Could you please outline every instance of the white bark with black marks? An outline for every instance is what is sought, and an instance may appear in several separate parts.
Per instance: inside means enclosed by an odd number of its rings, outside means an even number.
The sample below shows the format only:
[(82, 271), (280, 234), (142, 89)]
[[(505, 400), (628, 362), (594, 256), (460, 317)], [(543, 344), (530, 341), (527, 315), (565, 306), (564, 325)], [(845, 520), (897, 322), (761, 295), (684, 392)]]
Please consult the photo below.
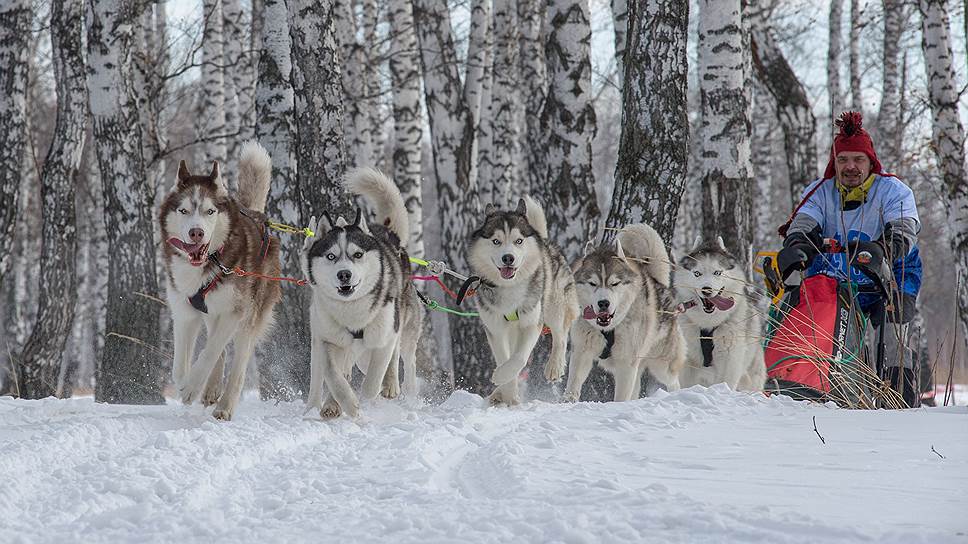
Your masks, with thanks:
[(545, 61), (545, 48), (546, 4), (545, 0), (521, 0), (517, 2), (518, 12), (518, 19), (521, 30), (520, 46), (520, 91), (525, 112), (524, 126), (521, 135), (520, 149), (522, 153), (525, 181), (510, 188), (509, 200), (514, 203), (525, 193), (532, 193), (541, 189), (544, 178), (542, 154), (545, 137), (541, 124), (541, 116), (548, 87), (547, 67)]
[(827, 67), (827, 86), (830, 111), (832, 116), (838, 116), (845, 106), (845, 99), (842, 89), (840, 78), (841, 57), (842, 49), (842, 0), (830, 0), (830, 5), (828, 21), (828, 44)]
[[(864, 22), (862, 18), (862, 11), (860, 7), (860, 0), (850, 0), (849, 37), (849, 83), (851, 94), (851, 107), (853, 111), (863, 112), (863, 99), (861, 87), (861, 74), (860, 57), (861, 33)], [(901, 38), (898, 34), (897, 39)]]
[[(227, 140), (228, 128), (226, 122), (225, 95), (225, 72), (226, 58), (224, 53), (223, 14), (223, 0), (203, 0), (203, 32), (201, 77), (199, 98), (196, 121), (198, 125), (197, 131), (199, 139), (205, 141), (203, 161), (217, 161), (224, 163), (227, 157)], [(230, 175), (227, 180), (233, 190), (236, 182)]]
[(789, 173), (789, 197), (787, 201), (792, 206), (799, 202), (803, 190), (810, 181), (816, 179), (817, 155), (815, 142), (816, 122), (806, 89), (793, 70), (773, 36), (764, 10), (751, 10), (752, 62), (758, 79), (769, 92), (775, 102), (776, 116), (783, 131), (784, 145), (784, 155)]
[(702, 0), (700, 6), (698, 60), (701, 102), (701, 124), (699, 135), (701, 144), (702, 216), (702, 236), (707, 240), (722, 236), (732, 255), (746, 255), (753, 240), (752, 209), (752, 170), (750, 140), (751, 99), (747, 82), (748, 59), (749, 54), (741, 0)]
[(520, 94), (520, 26), (518, 21), (517, 2), (509, 0), (494, 0), (494, 12), (492, 61), (492, 71), (487, 112), (482, 117), (481, 124), (488, 126), (486, 143), (482, 141), (480, 148), (482, 161), (486, 150), (488, 169), (482, 168), (479, 182), (482, 204), (491, 203), (504, 208), (511, 204), (511, 188), (522, 184), (521, 125), (525, 115)]
[(549, 85), (541, 120), (546, 133), (544, 162), (545, 174), (544, 191), (536, 192), (544, 197), (544, 207), (550, 229), (550, 236), (561, 248), (565, 256), (570, 260), (579, 256), (586, 242), (596, 234), (600, 213), (595, 195), (591, 145), (596, 131), (596, 117), (592, 101), (590, 49), (591, 32), (588, 0), (555, 0), (548, 5), (548, 34), (545, 50), (548, 69)]
[(22, 398), (40, 399), (56, 394), (66, 343), (71, 330), (77, 296), (77, 276), (75, 270), (76, 237), (75, 202), (75, 188), (87, 127), (88, 98), (85, 77), (86, 66), (83, 41), (84, 9), (82, 0), (64, 0), (51, 5), (51, 46), (57, 101), (57, 111), (53, 139), (44, 162), (41, 187), (43, 206), (42, 248), (40, 258), (39, 298), (37, 319), (18, 362), (19, 392)]
[(933, 116), (932, 141), (943, 180), (951, 243), (958, 280), (957, 299), (963, 338), (968, 334), (968, 188), (964, 149), (965, 131), (960, 117), (958, 104), (959, 90), (955, 78), (950, 33), (950, 23), (946, 0), (919, 0), (922, 23), (922, 47), (928, 83), (929, 99)]
[(141, 22), (138, 3), (131, 0), (103, 0), (88, 4), (87, 35), (89, 74), (87, 79), (94, 138), (104, 194), (104, 212), (108, 238), (108, 294), (105, 345), (97, 368), (95, 398), (101, 402), (143, 404), (164, 402), (160, 389), (157, 303), (143, 295), (158, 297), (158, 288), (154, 265), (155, 249), (152, 230), (153, 194), (147, 181), (142, 152), (142, 134), (133, 90), (132, 43), (133, 28)]
[(224, 63), (223, 73), (225, 110), (225, 132), (228, 136), (225, 141), (226, 147), (226, 171), (230, 173), (229, 177), (234, 178), (242, 143), (243, 121), (242, 99), (248, 84), (247, 78), (251, 75), (244, 69), (249, 59), (245, 47), (245, 27), (247, 20), (239, 0), (222, 0), (223, 49)]
[(614, 54), (617, 70), (617, 76), (616, 81), (620, 88), (623, 86), (625, 68), (624, 59), (628, 42), (628, 31), (629, 11), (628, 0), (611, 0), (611, 8), (614, 33), (615, 55)]
[(336, 31), (340, 49), (340, 64), (341, 78), (345, 108), (344, 138), (346, 147), (346, 166), (351, 167), (372, 166), (374, 155), (373, 126), (366, 98), (368, 90), (366, 45), (357, 40), (358, 27), (353, 0), (335, 0)]
[[(629, 39), (626, 57), (626, 75), (623, 86), (623, 122), (611, 209), (606, 223), (606, 227), (621, 228), (630, 223), (644, 222), (650, 224), (661, 235), (667, 246), (671, 244), (686, 177), (689, 128), (687, 110), (687, 41), (688, 3), (671, 0), (650, 0), (641, 4), (633, 3), (629, 10)], [(605, 230), (605, 240), (614, 238), (615, 231)]]
[(19, 191), (27, 146), (27, 122), (26, 109), (32, 9), (30, 0), (4, 0), (0, 5), (0, 64), (3, 68), (0, 72), (0, 284), (2, 284), (10, 266), (19, 200)]
[(899, 66), (900, 40), (904, 19), (904, 0), (882, 0), (884, 13), (883, 32), (883, 52), (882, 63), (883, 71), (881, 100), (876, 127), (876, 141), (878, 145), (878, 154), (883, 165), (898, 165), (901, 159), (901, 130), (900, 103), (902, 87), (899, 82), (901, 76)]

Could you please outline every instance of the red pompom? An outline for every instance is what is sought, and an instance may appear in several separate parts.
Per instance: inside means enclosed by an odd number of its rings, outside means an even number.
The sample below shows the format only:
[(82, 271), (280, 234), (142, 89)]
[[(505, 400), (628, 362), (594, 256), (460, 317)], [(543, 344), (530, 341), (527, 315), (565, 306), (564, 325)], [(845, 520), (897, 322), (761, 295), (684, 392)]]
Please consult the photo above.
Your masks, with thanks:
[(835, 124), (840, 128), (840, 134), (846, 136), (852, 136), (861, 132), (863, 120), (861, 112), (850, 111), (843, 112), (840, 118), (836, 120)]

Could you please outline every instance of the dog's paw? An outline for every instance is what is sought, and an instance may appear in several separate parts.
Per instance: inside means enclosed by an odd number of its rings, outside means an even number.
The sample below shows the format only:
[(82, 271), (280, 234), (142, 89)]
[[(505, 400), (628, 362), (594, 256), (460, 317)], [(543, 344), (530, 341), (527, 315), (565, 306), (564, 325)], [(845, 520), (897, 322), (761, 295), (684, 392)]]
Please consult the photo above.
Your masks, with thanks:
[(337, 418), (342, 414), (341, 409), (339, 405), (335, 400), (331, 400), (325, 404), (320, 411), (320, 417), (323, 419), (333, 419)]
[(232, 411), (226, 408), (216, 408), (213, 412), (213, 417), (218, 420), (225, 421), (230, 421), (232, 418)]
[(509, 361), (497, 367), (492, 374), (491, 381), (494, 385), (499, 386), (506, 384), (515, 380), (518, 378), (518, 367)]
[(201, 401), (203, 405), (207, 407), (216, 404), (221, 396), (221, 392), (219, 391), (220, 387), (207, 387), (202, 397)]
[(580, 393), (570, 392), (572, 391), (566, 391), (561, 399), (565, 402), (574, 403), (579, 401)]
[(507, 394), (498, 389), (497, 388), (488, 398), (488, 403), (492, 406), (505, 406), (509, 407), (519, 405), (520, 401), (519, 397), (515, 394)]
[(544, 371), (545, 377), (548, 382), (557, 382), (561, 380), (564, 375), (565, 367), (562, 363), (553, 361), (549, 359), (545, 364)]
[(397, 398), (400, 394), (400, 390), (399, 383), (392, 380), (388, 382), (385, 381), (381, 390), (381, 394), (384, 398), (391, 399)]
[(191, 405), (198, 397), (198, 393), (196, 389), (189, 384), (180, 389), (180, 396), (183, 404), (187, 405)]

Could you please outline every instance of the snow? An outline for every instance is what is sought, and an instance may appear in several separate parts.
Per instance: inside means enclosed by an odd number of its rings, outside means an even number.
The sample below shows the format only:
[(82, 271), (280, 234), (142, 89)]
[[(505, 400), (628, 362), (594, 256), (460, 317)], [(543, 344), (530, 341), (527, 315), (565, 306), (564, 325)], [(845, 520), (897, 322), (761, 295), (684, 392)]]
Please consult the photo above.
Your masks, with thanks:
[[(514, 409), (482, 407), (482, 398), (460, 391), (438, 406), (383, 400), (364, 404), (360, 420), (321, 421), (298, 403), (261, 403), (254, 394), (243, 399), (232, 423), (215, 422), (202, 407), (99, 405), (88, 399), (25, 401), (0, 397), (0, 542), (200, 542), (237, 540), (280, 542), (808, 542), (968, 542), (964, 497), (968, 484), (968, 406), (900, 411), (854, 411), (739, 393), (718, 386), (708, 389), (698, 387), (628, 403), (562, 404), (530, 402)], [(813, 417), (826, 445), (814, 433)]]

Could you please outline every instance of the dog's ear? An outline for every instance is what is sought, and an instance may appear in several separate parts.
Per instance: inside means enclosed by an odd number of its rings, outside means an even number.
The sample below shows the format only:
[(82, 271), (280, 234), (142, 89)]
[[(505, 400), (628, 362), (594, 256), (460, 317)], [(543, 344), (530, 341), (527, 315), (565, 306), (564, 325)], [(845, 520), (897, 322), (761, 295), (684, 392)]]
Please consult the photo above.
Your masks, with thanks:
[(370, 233), (365, 217), (361, 208), (357, 208), (356, 216), (354, 220), (353, 226), (360, 228), (365, 234), (369, 235)]
[(335, 224), (328, 212), (323, 212), (316, 225), (315, 234), (315, 238), (321, 238), (326, 235), (329, 231), (333, 229)]
[(693, 244), (690, 250), (689, 249), (689, 253), (691, 253), (697, 250), (700, 246), (702, 242), (702, 237), (701, 235), (697, 235), (694, 240)]
[(223, 197), (228, 195), (227, 187), (222, 177), (220, 166), (218, 161), (213, 161), (212, 171), (209, 175), (209, 179), (213, 182), (216, 188), (216, 196)]
[(527, 213), (527, 206), (526, 202), (522, 197), (518, 202), (516, 210), (516, 212), (526, 216)]
[(191, 176), (191, 174), (188, 168), (185, 160), (180, 160), (178, 168), (176, 178), (175, 190), (183, 188), (185, 184)]
[(312, 246), (319, 237), (321, 235), (320, 230), (317, 226), (317, 219), (315, 215), (310, 217), (310, 219), (308, 228), (313, 231), (313, 235), (307, 235), (304, 241), (303, 246), (303, 253), (308, 252)]
[(333, 226), (336, 228), (344, 228), (348, 226), (349, 224), (343, 216), (339, 216), (336, 220)]
[(492, 215), (495, 211), (496, 209), (492, 202), (485, 205), (484, 214), (487, 216)]
[(590, 240), (584, 245), (582, 257), (586, 257), (595, 250), (596, 247), (594, 242)]
[(726, 247), (723, 239), (721, 236), (717, 236), (717, 243), (720, 249), (724, 252), (728, 254), (729, 253)]

